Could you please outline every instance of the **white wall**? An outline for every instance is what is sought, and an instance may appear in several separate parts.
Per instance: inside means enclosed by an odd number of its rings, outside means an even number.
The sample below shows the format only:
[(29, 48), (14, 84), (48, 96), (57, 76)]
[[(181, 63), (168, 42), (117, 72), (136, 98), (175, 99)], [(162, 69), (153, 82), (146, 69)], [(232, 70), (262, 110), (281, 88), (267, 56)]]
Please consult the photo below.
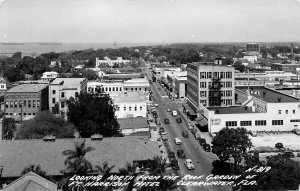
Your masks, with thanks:
[[(115, 111), (115, 116), (116, 114), (117, 118), (126, 118), (130, 116), (130, 115), (134, 115), (131, 117), (136, 117), (140, 116), (142, 117), (146, 117), (147, 111), (146, 100), (145, 102), (135, 103), (128, 103), (122, 102), (124, 103), (119, 103), (115, 102), (114, 104), (119, 106), (117, 107), (120, 107), (120, 109)], [(131, 107), (131, 111), (129, 111), (129, 107)], [(137, 107), (137, 111), (135, 111), (135, 107)], [(126, 107), (126, 110), (124, 110), (124, 107)], [(140, 108), (141, 106), (142, 108), (142, 109)]]

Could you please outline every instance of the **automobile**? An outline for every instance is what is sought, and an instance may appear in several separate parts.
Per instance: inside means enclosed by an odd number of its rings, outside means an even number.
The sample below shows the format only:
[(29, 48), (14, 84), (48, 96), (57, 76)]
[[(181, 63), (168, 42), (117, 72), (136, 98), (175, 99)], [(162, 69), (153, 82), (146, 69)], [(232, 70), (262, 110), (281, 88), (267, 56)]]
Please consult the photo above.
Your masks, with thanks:
[(181, 149), (182, 150), (178, 150), (177, 153), (178, 158), (185, 158), (185, 155), (183, 150)]
[(204, 138), (200, 138), (202, 139), (199, 139), (199, 142), (202, 147), (205, 143), (206, 145), (206, 140)]
[(168, 140), (167, 136), (168, 135), (164, 132), (161, 133), (161, 138), (163, 141), (167, 141)]
[(178, 123), (182, 123), (182, 119), (181, 118), (177, 118), (176, 121)]
[(188, 124), (187, 126), (189, 130), (192, 130), (193, 129), (193, 125), (192, 124)]
[(290, 158), (294, 158), (295, 156), (293, 152), (289, 151), (285, 151), (283, 154), (284, 157)]
[(195, 128), (194, 127), (191, 131), (191, 132), (194, 136), (197, 132), (197, 129)]
[(156, 103), (155, 106), (156, 107), (158, 107), (160, 105)]
[(169, 108), (166, 109), (167, 112), (171, 112), (171, 109)]
[(177, 137), (176, 138), (175, 136), (174, 141), (176, 145), (181, 145), (182, 144), (181, 140)]
[(194, 165), (191, 159), (186, 159), (184, 163), (184, 164), (188, 170), (194, 170)]
[(153, 116), (154, 118), (158, 118), (158, 115), (155, 113), (153, 113)]
[(178, 164), (178, 161), (175, 159), (171, 161), (171, 166), (173, 170), (179, 170), (180, 168)]
[(156, 123), (157, 125), (161, 125), (161, 122), (158, 120), (156, 120)]
[(159, 133), (163, 134), (161, 133), (165, 132), (165, 129), (162, 127), (159, 128)]
[(204, 144), (203, 147), (204, 150), (208, 152), (211, 151), (211, 148), (209, 144)]
[(169, 124), (169, 119), (164, 119), (164, 123), (167, 124)]
[(168, 153), (169, 160), (172, 162), (172, 161), (176, 160), (175, 153), (172, 151)]
[(188, 138), (189, 136), (187, 131), (182, 131), (182, 135), (184, 138)]
[(173, 116), (177, 116), (177, 111), (173, 110), (172, 113)]

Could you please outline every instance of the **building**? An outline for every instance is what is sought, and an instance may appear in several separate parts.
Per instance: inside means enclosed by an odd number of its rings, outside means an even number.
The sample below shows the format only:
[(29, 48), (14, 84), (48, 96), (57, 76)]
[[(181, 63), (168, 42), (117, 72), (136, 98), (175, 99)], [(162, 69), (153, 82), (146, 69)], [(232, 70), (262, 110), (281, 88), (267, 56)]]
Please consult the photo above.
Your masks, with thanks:
[(48, 82), (60, 76), (59, 75), (57, 72), (52, 71), (50, 72), (44, 72), (41, 78), (42, 81), (48, 81)]
[(149, 93), (145, 92), (123, 92), (125, 93), (117, 94), (112, 94), (110, 95), (116, 107), (115, 115), (119, 118), (138, 117), (146, 117), (147, 111), (147, 104), (149, 101)]
[(137, 78), (133, 79), (127, 80), (123, 82), (124, 91), (141, 91), (146, 92), (150, 90), (151, 90), (149, 82), (146, 78)]
[(123, 60), (122, 57), (117, 57), (117, 59), (116, 60), (112, 60), (108, 57), (104, 57), (104, 60), (100, 60), (99, 58), (96, 58), (96, 68), (103, 67), (102, 65), (107, 65), (111, 67), (115, 64), (122, 64), (120, 63), (126, 64), (130, 63), (130, 60)]
[(17, 119), (21, 119), (26, 117), (27, 116), (35, 116), (38, 112), (46, 110), (48, 110), (49, 106), (48, 105), (48, 85), (44, 84), (23, 84), (14, 87), (8, 90), (5, 96), (4, 95), (5, 109), (4, 107), (6, 117), (16, 117)]
[(234, 84), (234, 68), (232, 67), (217, 65), (213, 63), (192, 63), (187, 65), (187, 94), (188, 104), (195, 112), (200, 105), (207, 106), (225, 106), (234, 104), (235, 85)]
[(142, 167), (143, 163), (156, 156), (160, 156), (160, 150), (157, 142), (150, 141), (146, 139), (133, 137), (120, 137), (106, 138), (106, 137), (101, 140), (93, 140), (89, 138), (84, 139), (80, 138), (75, 139), (58, 139), (51, 141), (45, 141), (42, 139), (20, 140), (6, 140), (0, 141), (0, 151), (1, 155), (0, 166), (3, 167), (1, 180), (3, 184), (7, 180), (20, 177), (21, 174), (24, 168), (32, 164), (40, 164), (42, 169), (47, 172), (47, 176), (51, 176), (54, 178), (63, 176), (61, 171), (67, 168), (64, 162), (67, 157), (62, 154), (63, 151), (68, 150), (74, 150), (75, 146), (75, 143), (80, 143), (84, 141), (86, 147), (94, 147), (93, 151), (87, 153), (85, 157), (92, 165), (93, 170), (97, 170), (96, 165), (101, 165), (104, 161), (108, 162), (110, 166), (115, 166), (112, 170), (112, 172), (118, 172), (118, 169), (125, 168), (127, 163), (135, 163)]
[(0, 91), (6, 91), (7, 89), (7, 84), (6, 80), (2, 77), (0, 77)]
[(80, 92), (86, 92), (87, 88), (87, 81), (89, 81), (85, 78), (57, 78), (49, 84), (49, 107), (51, 112), (56, 103), (57, 105), (58, 103), (59, 112), (64, 114), (67, 112), (67, 108), (66, 101), (71, 97), (75, 98), (76, 97), (77, 97)]
[(112, 74), (102, 73), (98, 75), (104, 80), (125, 80), (123, 81), (137, 78), (144, 78), (144, 74), (142, 73), (114, 73)]
[(137, 117), (135, 118), (119, 118), (118, 121), (120, 125), (121, 133), (125, 135), (126, 136), (142, 136), (149, 137), (149, 125), (146, 117)]
[(251, 63), (253, 63), (257, 62), (257, 58), (258, 59), (256, 55), (246, 55), (242, 58), (245, 60)]
[(287, 64), (279, 63), (272, 63), (271, 65), (271, 69), (274, 70), (287, 72), (297, 74), (297, 69), (300, 70), (300, 63), (285, 63)]
[(252, 131), (290, 131), (294, 129), (298, 129), (300, 126), (300, 99), (294, 96), (282, 93), (278, 91), (262, 86), (241, 86), (236, 88), (236, 102), (242, 104), (238, 106), (220, 107), (205, 107), (201, 104), (199, 109), (202, 119), (207, 124), (209, 133), (215, 133), (225, 127), (235, 128), (238, 127), (242, 127)]
[(184, 98), (186, 97), (187, 75), (187, 71), (183, 71), (181, 72), (177, 72), (174, 74), (168, 74), (167, 77), (167, 81), (166, 85), (167, 85), (172, 96), (172, 97), (177, 98)]
[(176, 72), (181, 72), (181, 68), (179, 67), (156, 67), (155, 69), (154, 67), (153, 73), (156, 77), (157, 78), (159, 79), (164, 78), (168, 78), (166, 77), (170, 74), (176, 74)]
[(260, 44), (258, 43), (247, 43), (246, 46), (246, 51), (249, 52), (258, 52), (256, 53), (260, 52)]

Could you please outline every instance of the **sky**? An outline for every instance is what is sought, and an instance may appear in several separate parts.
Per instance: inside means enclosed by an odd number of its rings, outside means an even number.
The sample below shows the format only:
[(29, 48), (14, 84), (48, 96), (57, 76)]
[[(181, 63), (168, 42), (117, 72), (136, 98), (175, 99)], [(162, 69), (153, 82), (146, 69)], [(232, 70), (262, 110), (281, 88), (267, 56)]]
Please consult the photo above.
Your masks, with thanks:
[(116, 42), (121, 43), (159, 43), (198, 42), (283, 42), (300, 41), (300, 0), (0, 0), (0, 42), (73, 42), (106, 43)]

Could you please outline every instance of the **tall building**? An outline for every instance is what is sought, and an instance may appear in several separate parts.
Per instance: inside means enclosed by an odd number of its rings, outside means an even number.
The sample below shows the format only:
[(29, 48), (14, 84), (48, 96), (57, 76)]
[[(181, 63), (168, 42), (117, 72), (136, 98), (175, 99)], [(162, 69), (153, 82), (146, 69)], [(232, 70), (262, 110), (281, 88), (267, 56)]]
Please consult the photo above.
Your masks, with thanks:
[(188, 64), (187, 69), (187, 94), (188, 104), (193, 110), (197, 110), (200, 105), (207, 106), (222, 106), (233, 105), (234, 103), (235, 88), (234, 87), (234, 68), (226, 66), (218, 65), (222, 63), (218, 60), (215, 60), (217, 64), (211, 63), (194, 63)]
[(259, 52), (260, 50), (260, 44), (258, 43), (250, 43), (246, 44), (246, 51), (249, 52)]

